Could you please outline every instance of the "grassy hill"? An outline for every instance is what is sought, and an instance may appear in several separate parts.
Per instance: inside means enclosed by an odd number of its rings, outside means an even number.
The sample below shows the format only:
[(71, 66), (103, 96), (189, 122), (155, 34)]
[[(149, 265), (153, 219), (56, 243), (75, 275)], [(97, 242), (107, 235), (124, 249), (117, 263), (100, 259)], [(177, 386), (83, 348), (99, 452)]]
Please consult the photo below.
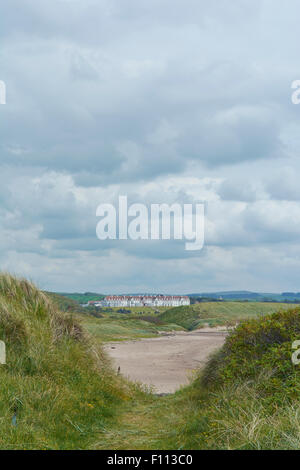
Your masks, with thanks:
[(59, 294), (54, 293), (50, 292), (45, 292), (45, 293), (57, 307), (57, 308), (63, 312), (76, 313), (86, 313), (86, 312), (85, 308), (80, 305), (77, 301)]
[(278, 302), (285, 303), (283, 302), (293, 303), (300, 303), (300, 292), (294, 292), (272, 293), (261, 293), (245, 291), (226, 291), (224, 292), (217, 292), (194, 294), (189, 294), (189, 297), (196, 299), (214, 299), (219, 300), (221, 297), (223, 301), (251, 301), (266, 302), (264, 301), (273, 302)]
[(18, 280), (8, 275), (0, 274), (0, 339), (5, 341), (7, 350), (7, 365), (0, 365), (0, 410), (1, 424), (0, 449), (79, 449), (92, 448), (100, 433), (109, 426), (114, 419), (119, 406), (131, 397), (131, 389), (127, 384), (114, 374), (101, 350), (86, 334), (79, 323), (71, 315), (60, 313), (50, 299), (25, 280)]
[(223, 325), (232, 326), (239, 322), (248, 318), (253, 318), (269, 314), (277, 311), (281, 309), (289, 309), (294, 305), (274, 303), (250, 302), (204, 302), (196, 305), (171, 308), (159, 315), (159, 319), (165, 323), (174, 323), (188, 330), (192, 330), (198, 328), (208, 325), (212, 327)]
[(183, 448), (212, 449), (296, 449), (300, 448), (300, 426), (299, 421), (300, 399), (300, 366), (292, 363), (292, 343), (300, 338), (300, 309), (296, 308), (245, 322), (229, 335), (222, 350), (215, 354), (197, 380), (177, 398), (184, 407), (189, 400), (189, 409), (185, 409), (185, 417), (181, 416), (176, 424), (177, 434), (176, 442), (181, 444)]
[(86, 292), (88, 293), (57, 293), (57, 295), (73, 300), (79, 303), (80, 304), (85, 304), (89, 301), (93, 301), (102, 300), (105, 296), (102, 294), (92, 293)]
[(88, 332), (100, 342), (128, 340), (132, 340), (145, 337), (152, 337), (164, 332), (178, 330), (182, 330), (183, 328), (177, 324), (169, 323), (167, 324), (160, 321), (157, 317), (148, 315), (142, 315), (138, 316), (134, 315), (106, 315), (99, 319), (86, 315), (82, 318), (82, 322)]

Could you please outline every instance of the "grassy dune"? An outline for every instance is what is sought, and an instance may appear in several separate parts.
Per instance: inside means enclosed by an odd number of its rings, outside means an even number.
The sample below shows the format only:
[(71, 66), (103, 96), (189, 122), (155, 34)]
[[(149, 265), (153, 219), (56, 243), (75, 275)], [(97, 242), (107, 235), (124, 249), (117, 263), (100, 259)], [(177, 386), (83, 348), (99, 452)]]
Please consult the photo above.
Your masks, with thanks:
[(102, 351), (84, 332), (81, 326), (72, 316), (60, 313), (46, 295), (37, 290), (33, 285), (24, 280), (18, 280), (8, 275), (0, 275), (0, 338), (5, 341), (7, 350), (7, 365), (0, 365), (0, 412), (1, 426), (0, 449), (78, 449), (91, 448), (101, 432), (110, 426), (121, 404), (130, 399), (132, 392), (125, 382), (114, 375)]
[(84, 315), (86, 316), (81, 316), (82, 323), (89, 333), (91, 334), (101, 342), (131, 340), (148, 337), (152, 337), (164, 332), (178, 330), (182, 330), (183, 328), (175, 324), (166, 324), (159, 321), (156, 317), (147, 315), (137, 317), (134, 315), (107, 315), (100, 319)]
[(56, 306), (59, 310), (63, 312), (76, 313), (83, 313), (83, 315), (86, 311), (77, 301), (52, 292), (45, 292), (45, 293)]
[(172, 308), (159, 315), (159, 319), (165, 323), (174, 323), (183, 327), (189, 330), (200, 328), (206, 325), (212, 327), (224, 325), (231, 326), (235, 325), (241, 321), (250, 318), (255, 318), (276, 312), (281, 309), (287, 310), (295, 306), (290, 304), (251, 302), (203, 302), (203, 303), (187, 306)]
[(245, 322), (230, 334), (223, 348), (213, 357), (199, 377), (191, 386), (180, 394), (178, 398), (185, 408), (185, 417), (181, 416), (175, 426), (177, 430), (176, 442), (181, 444), (183, 448), (214, 449), (300, 449), (300, 366), (294, 365), (291, 359), (293, 342), (300, 339), (300, 309), (296, 308)]

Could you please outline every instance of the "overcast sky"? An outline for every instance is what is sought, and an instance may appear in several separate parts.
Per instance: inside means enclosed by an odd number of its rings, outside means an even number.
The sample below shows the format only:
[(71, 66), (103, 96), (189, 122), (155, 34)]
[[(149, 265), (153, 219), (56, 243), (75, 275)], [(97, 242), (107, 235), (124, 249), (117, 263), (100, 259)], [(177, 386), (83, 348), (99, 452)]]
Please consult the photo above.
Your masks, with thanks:
[[(291, 103), (291, 83), (300, 77), (299, 54), (299, 0), (101, 0), (10, 0), (0, 5), (0, 77), (7, 85), (7, 105), (0, 105), (0, 268), (31, 278), (43, 289), (65, 291), (188, 293), (219, 290), (300, 291), (300, 107)], [(127, 194), (131, 202), (160, 203), (206, 201), (205, 249), (198, 252), (185, 252), (184, 243), (171, 241), (120, 241), (102, 242), (96, 238), (96, 208), (100, 203), (115, 202), (120, 194)]]

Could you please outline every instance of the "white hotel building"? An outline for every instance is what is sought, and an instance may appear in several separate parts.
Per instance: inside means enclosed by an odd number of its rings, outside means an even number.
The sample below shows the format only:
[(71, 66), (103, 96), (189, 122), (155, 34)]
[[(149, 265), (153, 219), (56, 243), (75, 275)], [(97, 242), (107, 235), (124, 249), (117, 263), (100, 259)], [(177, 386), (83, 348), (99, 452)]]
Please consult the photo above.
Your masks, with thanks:
[(131, 296), (123, 296), (111, 295), (113, 296), (108, 296), (104, 299), (100, 301), (89, 301), (88, 305), (92, 306), (101, 307), (141, 307), (145, 306), (154, 307), (160, 307), (169, 306), (174, 307), (190, 305), (190, 300), (188, 296), (171, 296), (155, 295), (151, 296), (147, 295)]

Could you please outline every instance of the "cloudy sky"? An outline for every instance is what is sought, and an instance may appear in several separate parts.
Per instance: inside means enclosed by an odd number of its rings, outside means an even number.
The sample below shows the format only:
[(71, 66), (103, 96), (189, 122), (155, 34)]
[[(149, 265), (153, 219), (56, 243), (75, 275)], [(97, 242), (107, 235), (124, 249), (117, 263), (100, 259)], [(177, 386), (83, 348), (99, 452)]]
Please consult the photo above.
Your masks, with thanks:
[[(7, 104), (0, 107), (0, 268), (31, 278), (42, 288), (56, 291), (145, 292), (186, 293), (221, 290), (300, 291), (300, 107), (291, 103), (291, 83), (300, 78), (299, 55), (299, 27), (300, 5), (298, 0), (184, 0), (11, 0), (0, 5), (0, 77), (7, 85)], [(130, 201), (146, 203), (180, 203), (206, 201), (205, 248), (198, 252), (187, 252), (180, 241), (99, 241), (96, 236), (96, 208), (101, 203), (115, 203), (120, 194), (127, 194)]]

